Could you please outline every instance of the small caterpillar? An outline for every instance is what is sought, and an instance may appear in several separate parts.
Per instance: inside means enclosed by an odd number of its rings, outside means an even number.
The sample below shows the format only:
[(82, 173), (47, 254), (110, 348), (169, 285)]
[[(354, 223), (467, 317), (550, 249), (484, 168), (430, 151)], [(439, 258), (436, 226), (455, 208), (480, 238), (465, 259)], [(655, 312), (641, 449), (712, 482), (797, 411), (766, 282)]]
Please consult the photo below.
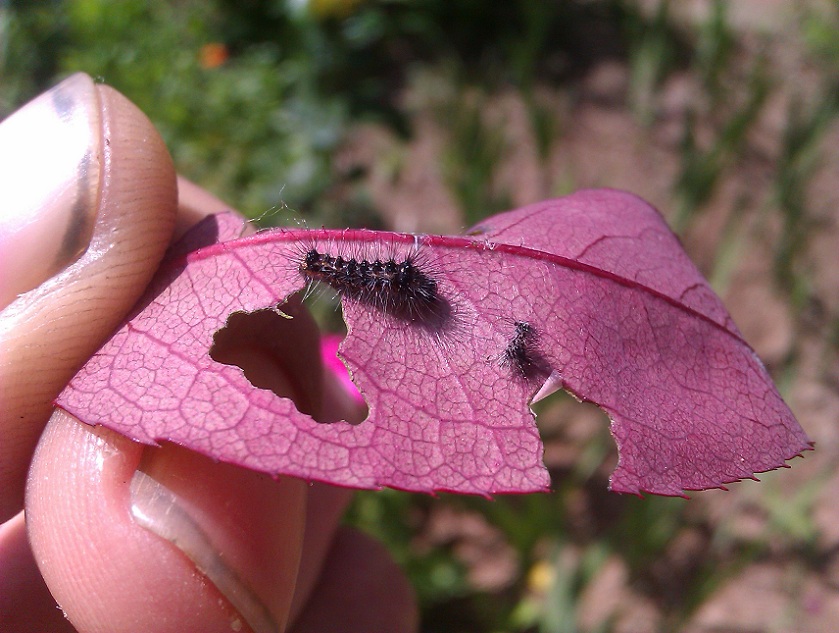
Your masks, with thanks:
[(398, 319), (425, 326), (440, 327), (449, 315), (450, 309), (447, 302), (440, 296), (437, 282), (419, 267), (411, 255), (402, 261), (392, 259), (371, 261), (322, 253), (315, 248), (309, 248), (299, 265), (299, 271), (306, 279), (326, 283), (341, 295), (372, 306)]
[(540, 377), (546, 377), (550, 372), (550, 367), (538, 348), (537, 332), (531, 324), (525, 321), (514, 321), (515, 333), (503, 353), (501, 364), (510, 367), (516, 376), (525, 380), (534, 380)]

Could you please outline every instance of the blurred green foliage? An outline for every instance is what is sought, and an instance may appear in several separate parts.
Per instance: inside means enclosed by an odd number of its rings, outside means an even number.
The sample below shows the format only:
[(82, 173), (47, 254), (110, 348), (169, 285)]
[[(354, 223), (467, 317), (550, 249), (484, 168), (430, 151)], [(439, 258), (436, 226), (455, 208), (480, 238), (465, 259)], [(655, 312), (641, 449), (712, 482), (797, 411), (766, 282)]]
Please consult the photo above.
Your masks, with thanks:
[[(448, 131), (440, 163), (442, 175), (467, 225), (511, 204), (511, 196), (495, 183), (507, 142), (500, 125), (485, 118), (486, 103), (502, 89), (515, 89), (525, 104), (538, 156), (545, 163), (566, 125), (536, 94), (544, 86), (574, 97), (576, 81), (602, 60), (617, 61), (629, 70), (627, 105), (642, 126), (657, 120), (656, 94), (674, 73), (689, 71), (699, 77), (708, 101), (691, 106), (683, 126), (673, 193), (676, 228), (686, 231), (701, 213), (727, 173), (736, 167), (777, 82), (764, 58), (732, 77), (737, 43), (727, 17), (728, 2), (713, 0), (707, 19), (690, 28), (674, 20), (671, 2), (661, 2), (650, 12), (631, 0), (480, 2), (469, 0), (181, 0), (176, 3), (96, 0), (0, 1), (0, 118), (68, 74), (80, 70), (118, 89), (147, 113), (167, 142), (180, 172), (252, 216), (273, 224), (300, 215), (314, 224), (374, 224), (382, 222), (368, 197), (342, 194), (364, 175), (337, 171), (332, 159), (352, 126), (369, 121), (381, 122), (406, 143), (416, 134), (400, 93), (420, 68), (443, 77), (449, 88), (435, 99), (436, 121)], [(574, 472), (553, 472), (556, 493), (490, 501), (449, 496), (434, 499), (390, 491), (358, 494), (347, 520), (384, 540), (418, 589), (426, 631), (576, 631), (580, 595), (607, 561), (621, 560), (632, 584), (655, 596), (667, 617), (668, 630), (676, 630), (719, 582), (762, 547), (706, 537), (707, 523), (688, 513), (683, 499), (602, 498), (606, 483), (599, 469), (612, 446), (605, 432), (583, 449)], [(782, 212), (784, 229), (774, 254), (778, 283), (804, 307), (813, 293), (801, 271), (801, 257), (812, 230), (805, 190), (821, 159), (820, 139), (839, 111), (839, 11), (834, 3), (821, 13), (801, 15), (801, 32), (824, 76), (823, 97), (790, 107), (774, 184), (775, 203)], [(418, 546), (417, 534), (442, 503), (456, 511), (478, 513), (513, 549), (518, 567), (506, 587), (494, 593), (473, 589), (466, 566), (456, 555), (457, 541)], [(707, 538), (712, 555), (676, 575), (655, 571), (655, 561), (666, 560), (668, 545), (686, 528)], [(810, 489), (797, 503), (766, 503), (773, 524), (811, 544), (815, 528), (807, 519), (816, 493)], [(582, 497), (603, 504), (591, 512), (600, 522), (587, 531), (572, 528), (571, 515)], [(726, 232), (717, 262), (724, 279), (735, 243)], [(839, 341), (838, 316), (824, 326)], [(574, 185), (559, 181), (552, 190)], [(728, 229), (739, 227), (735, 213)], [(539, 409), (548, 418), (552, 404)], [(597, 630), (611, 630), (611, 620)]]
[[(82, 71), (119, 89), (148, 115), (163, 135), (180, 171), (252, 216), (272, 218), (285, 205), (318, 221), (348, 221), (327, 195), (341, 177), (351, 180), (357, 175), (337, 176), (330, 160), (352, 121), (381, 120), (404, 137), (411, 136), (410, 125), (398, 103), (399, 92), (414, 67), (444, 62), (455, 69), (459, 86), (480, 85), (490, 89), (512, 83), (529, 95), (535, 80), (557, 82), (579, 73), (599, 56), (620, 54), (620, 38), (594, 42), (584, 24), (602, 24), (629, 13), (620, 2), (546, 4), (540, 0), (485, 5), (468, 0), (382, 0), (372, 3), (348, 0), (237, 2), (230, 0), (166, 2), (71, 0), (32, 3), (18, 0), (0, 9), (0, 32), (5, 35), (0, 52), (0, 117), (71, 72)], [(472, 219), (478, 206), (489, 201), (489, 210), (498, 210), (507, 198), (486, 201), (479, 189), (493, 177), (493, 156), (483, 157), (484, 150), (495, 151), (497, 131), (485, 130), (471, 107), (463, 111), (450, 149), (451, 184)], [(552, 135), (549, 120), (531, 99), (533, 120), (545, 155)]]

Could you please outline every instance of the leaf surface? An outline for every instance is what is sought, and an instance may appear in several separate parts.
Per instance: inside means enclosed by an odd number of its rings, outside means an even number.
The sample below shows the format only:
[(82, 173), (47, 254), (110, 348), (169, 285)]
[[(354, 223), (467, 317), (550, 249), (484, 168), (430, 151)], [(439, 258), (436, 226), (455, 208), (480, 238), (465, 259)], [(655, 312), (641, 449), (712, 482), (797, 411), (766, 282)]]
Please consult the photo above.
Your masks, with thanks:
[[(610, 484), (614, 491), (671, 495), (723, 485), (780, 466), (811, 445), (778, 393), (763, 365), (742, 338), (721, 303), (682, 250), (658, 213), (642, 200), (621, 192), (594, 189), (492, 217), (463, 237), (413, 236), (370, 231), (276, 230), (228, 241), (236, 231), (228, 216), (209, 221), (173, 251), (132, 318), (75, 377), (56, 403), (89, 424), (101, 424), (148, 444), (169, 440), (225, 461), (274, 474), (285, 474), (347, 486), (483, 494), (547, 490), (550, 480), (542, 462), (543, 447), (527, 402), (546, 380), (545, 390), (563, 387), (582, 400), (594, 402), (608, 412), (620, 459)], [(307, 285), (300, 264), (312, 247), (321, 253), (367, 262), (410, 259), (434, 282), (442, 310), (426, 323), (408, 320), (381, 303), (343, 298), (348, 334), (339, 352), (370, 409), (362, 424), (320, 423), (272, 391), (253, 387), (240, 368), (214, 361), (209, 352), (215, 336), (235, 314), (274, 307)], [(304, 320), (296, 316), (283, 339), (300, 359), (314, 343), (304, 335)], [(312, 373), (301, 360), (294, 376)]]

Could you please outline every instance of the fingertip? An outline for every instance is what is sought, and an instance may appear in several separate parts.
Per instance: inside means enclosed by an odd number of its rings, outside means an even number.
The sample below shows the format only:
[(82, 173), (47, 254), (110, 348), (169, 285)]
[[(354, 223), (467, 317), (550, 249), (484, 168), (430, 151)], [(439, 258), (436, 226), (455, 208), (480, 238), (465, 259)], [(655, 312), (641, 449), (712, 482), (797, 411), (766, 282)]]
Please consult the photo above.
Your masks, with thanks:
[(0, 576), (0, 624), (3, 630), (18, 633), (35, 633), (45, 631), (53, 633), (73, 633), (74, 629), (66, 619), (50, 593), (37, 567), (27, 538), (24, 514), (20, 513), (0, 526), (0, 568), (3, 572)]
[[(292, 596), (299, 557), (305, 511), (305, 486), (297, 480), (274, 481), (259, 474), (212, 461), (179, 448), (148, 449), (110, 431), (86, 426), (59, 410), (48, 424), (33, 460), (27, 492), (27, 516), (31, 544), (46, 582), (73, 624), (81, 631), (225, 631), (250, 628), (256, 632), (282, 630)], [(254, 618), (230, 590), (231, 578), (263, 607), (267, 617)], [(137, 472), (147, 486), (145, 491), (136, 491)]]
[[(53, 400), (78, 368), (114, 330), (139, 297), (153, 275), (169, 243), (177, 210), (177, 192), (174, 168), (164, 144), (148, 119), (122, 95), (107, 86), (96, 86), (83, 74), (74, 79), (77, 89), (73, 93), (79, 101), (71, 110), (95, 110), (95, 115), (87, 116), (84, 138), (86, 149), (75, 153), (86, 157), (87, 169), (78, 169), (76, 161), (70, 170), (80, 181), (75, 188), (88, 194), (74, 196), (68, 232), (86, 223), (78, 218), (88, 218), (92, 226), (74, 235), (86, 235), (75, 259), (48, 279), (37, 279), (38, 286), (20, 295), (0, 312), (0, 436), (5, 439), (0, 445), (0, 520), (5, 520), (22, 508), (25, 473), (37, 439), (50, 414)], [(37, 230), (42, 235), (56, 227), (48, 212)], [(62, 205), (61, 196), (41, 201), (45, 205)], [(2, 147), (5, 153), (14, 153), (18, 147)]]
[(0, 309), (9, 304), (17, 295), (30, 290), (61, 270), (84, 252), (91, 238), (96, 214), (96, 202), (101, 176), (101, 106), (96, 87), (89, 76), (78, 72), (22, 107), (0, 123), (0, 190), (4, 194), (0, 211)]

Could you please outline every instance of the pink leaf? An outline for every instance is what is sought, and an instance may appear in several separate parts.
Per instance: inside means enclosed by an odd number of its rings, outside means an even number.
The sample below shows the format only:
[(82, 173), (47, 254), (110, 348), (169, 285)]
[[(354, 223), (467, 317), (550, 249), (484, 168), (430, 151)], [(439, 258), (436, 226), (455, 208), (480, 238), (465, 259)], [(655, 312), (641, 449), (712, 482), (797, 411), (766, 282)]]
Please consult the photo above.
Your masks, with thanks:
[[(723, 485), (779, 466), (810, 447), (809, 441), (775, 389), (768, 374), (656, 211), (636, 197), (615, 191), (586, 191), (489, 218), (466, 237), (413, 236), (367, 231), (270, 231), (189, 251), (191, 246), (229, 238), (238, 230), (225, 215), (204, 225), (165, 263), (136, 314), (77, 375), (56, 403), (89, 424), (102, 424), (143, 442), (173, 441), (216, 458), (274, 474), (286, 474), (348, 486), (484, 494), (546, 490), (550, 481), (541, 460), (543, 448), (526, 401), (547, 381), (546, 390), (562, 386), (578, 398), (598, 404), (610, 415), (620, 461), (610, 483), (613, 491), (672, 495)], [(301, 270), (342, 290), (348, 334), (339, 351), (370, 410), (363, 424), (319, 423), (287, 399), (251, 385), (240, 368), (215, 361), (208, 351), (240, 314), (275, 307), (307, 284)], [(263, 346), (292, 364), (292, 392), (316, 393), (318, 346), (300, 312), (281, 305), (282, 336), (248, 334), (250, 345)], [(373, 262), (409, 262), (400, 278)], [(347, 260), (367, 268), (347, 272)]]

